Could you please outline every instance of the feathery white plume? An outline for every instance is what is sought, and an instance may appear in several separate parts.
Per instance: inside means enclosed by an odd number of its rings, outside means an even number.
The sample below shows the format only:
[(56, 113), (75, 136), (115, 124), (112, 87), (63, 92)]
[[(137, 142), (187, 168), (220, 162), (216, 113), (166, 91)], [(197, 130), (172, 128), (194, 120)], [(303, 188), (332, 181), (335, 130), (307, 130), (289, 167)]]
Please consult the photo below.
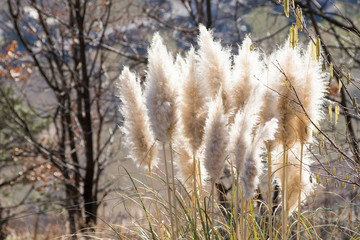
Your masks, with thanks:
[(168, 52), (166, 48), (163, 44), (162, 39), (158, 33), (156, 33), (153, 38), (152, 44), (148, 51), (148, 64), (146, 88), (145, 94), (146, 98), (146, 105), (148, 109), (152, 129), (156, 137), (160, 142), (165, 143), (169, 142), (171, 139), (175, 130), (175, 125), (177, 120), (176, 111), (177, 91), (175, 83), (178, 77), (173, 62), (173, 57)]
[(202, 142), (203, 137), (206, 118), (208, 109), (207, 108), (208, 97), (207, 96), (207, 87), (201, 79), (196, 70), (195, 52), (193, 48), (191, 48), (186, 59), (186, 64), (182, 66), (183, 71), (184, 81), (181, 90), (181, 95), (179, 103), (180, 111), (180, 118), (182, 135), (188, 140), (190, 149), (193, 155), (194, 155), (200, 146)]
[(271, 84), (273, 83), (272, 89), (275, 89), (279, 96), (277, 107), (277, 111), (279, 114), (279, 130), (276, 138), (283, 144), (290, 146), (298, 141), (298, 132), (296, 131), (298, 126), (298, 115), (302, 113), (302, 110), (298, 102), (293, 89), (297, 91), (305, 91), (305, 84), (303, 76), (303, 70), (304, 64), (299, 50), (288, 47), (289, 44), (286, 44), (273, 55), (269, 68), (269, 77), (272, 78)]
[(225, 161), (227, 154), (228, 134), (227, 123), (227, 118), (225, 117), (221, 95), (219, 94), (216, 99), (209, 104), (209, 115), (206, 123), (204, 137), (205, 152), (204, 155), (204, 165), (207, 172), (211, 181), (214, 182), (218, 181), (222, 173), (224, 167)]
[(177, 176), (178, 174), (179, 179), (181, 179), (183, 184), (189, 189), (193, 189), (193, 181), (194, 177), (193, 173), (193, 158), (192, 156), (187, 150), (184, 146), (184, 143), (181, 141), (176, 144), (176, 152), (175, 156), (177, 169), (179, 170)]
[(122, 130), (127, 137), (124, 138), (129, 148), (131, 157), (138, 165), (149, 166), (153, 166), (157, 164), (157, 160), (156, 156), (157, 152), (157, 148), (153, 134), (150, 129), (148, 116), (146, 114), (147, 111), (142, 94), (140, 84), (137, 82), (135, 74), (130, 72), (129, 68), (125, 67), (119, 78), (119, 82), (117, 86), (119, 90), (121, 100), (123, 104), (120, 110), (125, 120)]
[[(260, 121), (259, 119), (260, 124), (258, 125), (263, 125), (267, 122), (274, 118), (278, 119), (280, 118), (277, 107), (278, 106), (279, 94), (276, 92), (275, 87), (277, 83), (276, 82), (275, 83), (273, 78), (269, 78), (269, 73), (268, 69), (263, 73), (267, 74), (264, 82), (265, 86), (265, 92), (263, 95), (263, 104), (260, 111)], [(275, 148), (276, 144), (276, 139), (269, 141), (265, 143), (267, 148), (270, 152)]]
[[(315, 184), (310, 182), (310, 166), (312, 162), (307, 151), (304, 151), (303, 158), (302, 177), (300, 181), (300, 173), (299, 168), (300, 158), (299, 160), (300, 153), (300, 149), (299, 144), (295, 144), (291, 149), (288, 154), (288, 163), (286, 172), (287, 178), (287, 209), (290, 216), (297, 206), (299, 193), (301, 192), (301, 201), (305, 200), (307, 195), (311, 194), (314, 188)], [(283, 167), (283, 152), (274, 160), (274, 164), (278, 169)], [(274, 172), (275, 177), (282, 180), (283, 170), (279, 170)]]
[(242, 176), (242, 180), (244, 185), (244, 196), (246, 200), (250, 200), (255, 194), (255, 191), (259, 183), (259, 177), (262, 172), (261, 155), (263, 153), (265, 144), (266, 141), (273, 140), (278, 127), (278, 121), (275, 117), (273, 119), (265, 123), (265, 125), (259, 128), (254, 138), (254, 140), (247, 150), (245, 156), (245, 163)]
[(198, 52), (199, 56), (199, 63), (198, 70), (201, 77), (208, 84), (208, 88), (211, 98), (215, 97), (221, 86), (222, 90), (222, 95), (225, 113), (229, 111), (231, 107), (229, 97), (229, 80), (231, 76), (231, 68), (230, 51), (229, 49), (225, 49), (221, 46), (220, 42), (215, 42), (212, 35), (212, 32), (207, 30), (205, 26), (201, 25), (199, 27), (200, 32), (199, 39), (199, 48)]
[(234, 57), (234, 65), (232, 73), (232, 87), (231, 92), (232, 104), (235, 114), (244, 105), (249, 97), (252, 90), (262, 81), (263, 77), (263, 71), (264, 65), (262, 61), (260, 61), (260, 55), (258, 51), (251, 49), (252, 45), (252, 42), (249, 36), (246, 36), (241, 47), (240, 46), (238, 55)]
[(308, 115), (307, 117), (304, 111), (303, 113), (298, 115), (299, 119), (298, 129), (297, 129), (299, 137), (301, 142), (305, 143), (311, 141), (312, 131), (314, 128), (309, 119), (309, 117), (316, 126), (324, 116), (323, 111), (323, 105), (327, 88), (326, 81), (327, 83), (327, 74), (322, 73), (321, 63), (311, 57), (311, 44), (309, 44), (307, 51), (304, 57), (304, 64), (305, 70), (303, 75), (305, 87), (296, 91), (299, 97), (300, 101)]
[(262, 105), (262, 99), (263, 89), (260, 85), (253, 90), (244, 107), (244, 108), (239, 110), (235, 117), (234, 123), (232, 124), (230, 132), (230, 137), (229, 150), (231, 159), (236, 167), (238, 173), (243, 170), (244, 164), (244, 159), (245, 153), (252, 141), (252, 133), (255, 126), (258, 122), (259, 118), (259, 110)]

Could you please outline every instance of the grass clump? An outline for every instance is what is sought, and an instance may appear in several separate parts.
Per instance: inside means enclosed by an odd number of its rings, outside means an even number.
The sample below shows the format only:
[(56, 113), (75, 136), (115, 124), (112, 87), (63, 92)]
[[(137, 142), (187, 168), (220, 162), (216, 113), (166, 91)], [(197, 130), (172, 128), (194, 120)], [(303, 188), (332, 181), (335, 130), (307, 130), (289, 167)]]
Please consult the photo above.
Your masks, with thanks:
[[(200, 25), (199, 49), (191, 48), (184, 58), (178, 55), (176, 59), (167, 51), (159, 34), (155, 35), (149, 51), (149, 61), (146, 78), (145, 94), (138, 90), (131, 93), (138, 96), (126, 96), (125, 83), (131, 78), (134, 85), (136, 77), (126, 68), (121, 74), (119, 86), (120, 94), (123, 104), (120, 108), (124, 118), (125, 136), (130, 143), (132, 157), (140, 166), (145, 159), (153, 159), (158, 145), (163, 147), (163, 163), (165, 167), (165, 174), (160, 176), (158, 166), (147, 160), (151, 188), (139, 190), (133, 181), (148, 226), (142, 225), (143, 238), (165, 239), (290, 239), (294, 233), (294, 222), (298, 223), (297, 234), (313, 237), (316, 230), (304, 213), (300, 214), (300, 206), (312, 192), (314, 184), (309, 181), (311, 158), (307, 150), (309, 145), (313, 140), (313, 133), (323, 116), (321, 109), (326, 89), (325, 84), (326, 75), (321, 72), (321, 64), (312, 57), (311, 48), (304, 49), (300, 46), (285, 44), (268, 57), (254, 49), (250, 38), (246, 37), (236, 56), (232, 56), (229, 50), (213, 39), (212, 32)], [(268, 171), (268, 182), (267, 199), (255, 199), (260, 194), (256, 190), (261, 182), (264, 170)], [(272, 197), (276, 193), (272, 190), (274, 180), (281, 186), (281, 204), (274, 206)], [(158, 179), (158, 185), (166, 187), (168, 196), (166, 201), (158, 192), (153, 183), (153, 179)], [(294, 220), (290, 217), (298, 207), (298, 218)], [(222, 185), (227, 178), (231, 183), (228, 189)], [(138, 114), (131, 109), (142, 109)], [(136, 151), (143, 149), (144, 156)], [(147, 196), (147, 201), (143, 201), (142, 195)], [(145, 100), (134, 101), (131, 98)], [(153, 200), (157, 208), (153, 209)]]

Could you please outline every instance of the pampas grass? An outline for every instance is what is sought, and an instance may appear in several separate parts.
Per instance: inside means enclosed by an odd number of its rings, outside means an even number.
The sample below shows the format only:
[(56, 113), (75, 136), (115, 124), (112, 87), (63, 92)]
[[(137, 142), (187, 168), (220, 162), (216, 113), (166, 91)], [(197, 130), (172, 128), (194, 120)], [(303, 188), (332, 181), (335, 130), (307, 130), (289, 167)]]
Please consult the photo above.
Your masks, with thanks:
[(298, 114), (298, 124), (297, 130), (300, 142), (304, 143), (308, 143), (312, 142), (312, 133), (315, 128), (310, 120), (316, 125), (324, 118), (324, 114), (322, 110), (324, 103), (326, 93), (327, 89), (327, 77), (329, 76), (321, 71), (322, 66), (318, 61), (312, 58), (311, 53), (311, 44), (309, 44), (306, 52), (303, 58), (304, 58), (303, 66), (305, 67), (305, 74), (303, 74), (305, 88), (295, 89), (297, 96), (298, 94), (300, 105), (301, 103), (305, 110)]
[[(300, 48), (290, 48), (287, 43), (268, 58), (261, 56), (259, 52), (253, 48), (250, 38), (246, 37), (232, 64), (230, 51), (212, 38), (212, 32), (200, 25), (199, 50), (191, 48), (184, 59), (178, 54), (175, 63), (172, 56), (167, 50), (159, 34), (155, 34), (149, 49), (149, 60), (146, 74), (145, 105), (139, 84), (137, 84), (135, 75), (125, 68), (120, 78), (121, 87), (120, 92), (121, 98), (124, 103), (122, 110), (125, 120), (123, 129), (126, 134), (132, 157), (139, 163), (143, 162), (151, 167), (156, 165), (156, 148), (155, 139), (162, 143), (165, 163), (166, 183), (168, 190), (168, 206), (172, 239), (179, 237), (174, 231), (173, 214), (172, 208), (176, 206), (177, 199), (182, 199), (176, 195), (175, 177), (173, 164), (175, 160), (181, 184), (192, 192), (192, 223), (193, 237), (197, 236), (199, 216), (201, 222), (206, 216), (206, 200), (202, 205), (202, 197), (207, 195), (202, 186), (202, 178), (207, 175), (209, 180), (203, 184), (211, 183), (212, 210), (211, 223), (215, 223), (214, 184), (222, 177), (225, 160), (229, 156), (230, 163), (236, 170), (233, 175), (235, 199), (234, 206), (236, 233), (232, 232), (233, 236), (240, 237), (239, 219), (243, 238), (247, 236), (247, 207), (256, 194), (256, 189), (260, 183), (259, 179), (263, 169), (262, 158), (266, 149), (268, 154), (269, 220), (269, 238), (273, 239), (271, 194), (273, 167), (275, 178), (281, 179), (282, 196), (282, 238), (286, 239), (288, 227), (287, 219), (297, 206), (300, 213), (300, 204), (313, 189), (309, 181), (309, 166), (311, 162), (309, 155), (303, 152), (304, 145), (311, 142), (312, 123), (318, 124), (322, 117), (321, 110), (325, 92), (324, 76), (320, 72), (320, 64), (311, 58), (311, 47), (304, 54)], [(167, 166), (165, 144), (169, 145), (172, 167), (173, 202), (170, 195), (171, 190)], [(239, 193), (242, 199), (241, 211), (244, 215), (239, 218)], [(202, 221), (202, 232), (210, 228)], [(182, 209), (186, 206), (180, 202)], [(211, 228), (216, 232), (213, 224)]]
[(198, 53), (199, 57), (199, 61), (198, 70), (201, 77), (208, 86), (208, 88), (211, 98), (214, 98), (217, 94), (220, 88), (222, 89), (221, 94), (223, 101), (225, 114), (229, 112), (231, 108), (229, 88), (230, 86), (231, 70), (230, 49), (223, 48), (221, 44), (213, 40), (212, 32), (208, 30), (202, 25), (199, 28), (200, 32), (199, 39), (199, 49)]
[(228, 137), (227, 123), (227, 119), (224, 113), (222, 99), (219, 94), (214, 101), (209, 104), (209, 116), (206, 122), (205, 132), (204, 139), (205, 150), (204, 157), (204, 165), (207, 172), (209, 176), (209, 180), (213, 182), (218, 181), (222, 174), (227, 153)]
[[(309, 155), (305, 153), (303, 157), (303, 169), (301, 178), (300, 180), (299, 161), (299, 154), (301, 149), (300, 144), (297, 144), (291, 148), (288, 152), (288, 163), (287, 172), (288, 176), (287, 189), (288, 187), (287, 196), (287, 207), (286, 212), (290, 214), (294, 211), (297, 206), (298, 200), (298, 195), (301, 194), (301, 202), (307, 197), (305, 196), (308, 195), (312, 192), (314, 188), (314, 184), (310, 183), (310, 171), (309, 167), (312, 163)], [(274, 165), (282, 165), (283, 153), (278, 155), (279, 156), (274, 160)], [(283, 172), (281, 171), (276, 171), (275, 174), (281, 180)]]
[[(230, 155), (235, 167), (238, 174), (243, 170), (244, 166), (244, 156), (246, 151), (249, 147), (252, 141), (252, 134), (254, 127), (258, 124), (259, 118), (259, 110), (262, 104), (261, 97), (263, 93), (263, 87), (259, 86), (251, 92), (252, 93), (243, 109), (240, 109), (236, 114), (234, 122), (231, 127), (230, 132), (229, 149)], [(260, 99), (257, 98), (260, 97)]]
[(287, 195), (288, 191), (287, 184), (288, 180), (287, 169), (288, 169), (287, 154), (288, 149), (296, 143), (298, 139), (297, 127), (298, 123), (298, 115), (302, 111), (301, 107), (296, 100), (296, 96), (294, 94), (293, 89), (298, 89), (301, 91), (305, 86), (301, 71), (302, 61), (301, 55), (298, 49), (291, 48), (288, 44), (286, 44), (277, 51), (274, 55), (269, 68), (270, 73), (269, 77), (273, 79), (277, 84), (275, 88), (279, 95), (277, 110), (279, 114), (279, 129), (277, 139), (283, 147), (283, 164), (279, 166), (282, 171), (281, 179), (282, 199), (282, 204), (283, 210), (282, 214), (283, 230), (283, 236), (287, 239), (287, 218), (289, 214), (287, 204)]
[(252, 41), (249, 36), (246, 36), (239, 50), (238, 55), (234, 57), (234, 65), (232, 73), (232, 79), (231, 83), (232, 85), (230, 93), (231, 95), (231, 103), (234, 113), (238, 112), (239, 108), (243, 108), (253, 90), (263, 79), (263, 73), (264, 65), (262, 61), (260, 61), (260, 53), (256, 50), (253, 49)]
[(148, 52), (148, 66), (146, 78), (146, 88), (145, 92), (146, 100), (146, 106), (147, 106), (152, 129), (156, 137), (161, 143), (169, 143), (175, 131), (175, 127), (177, 119), (176, 114), (176, 102), (178, 94), (176, 88), (177, 73), (173, 63), (173, 57), (168, 52), (162, 41), (162, 39), (157, 32), (154, 36), (151, 46)]
[(212, 101), (209, 105), (209, 114), (208, 118), (206, 122), (204, 138), (204, 147), (205, 145), (204, 154), (204, 166), (207, 171), (211, 185), (212, 208), (211, 220), (212, 218), (212, 229), (214, 225), (214, 210), (215, 212), (214, 203), (215, 203), (214, 194), (215, 183), (219, 180), (223, 172), (226, 157), (227, 157), (228, 132), (227, 125), (227, 119), (224, 113), (223, 102), (220, 93), (219, 93), (215, 100)]
[(196, 57), (195, 50), (191, 48), (186, 59), (186, 64), (182, 65), (182, 68), (184, 76), (184, 81), (181, 90), (179, 105), (181, 128), (181, 136), (185, 137), (188, 141), (190, 150), (193, 155), (196, 155), (196, 151), (198, 150), (202, 143), (204, 131), (205, 123), (207, 116), (208, 109), (207, 108), (207, 103), (208, 99), (207, 92), (207, 85), (202, 81), (201, 77), (197, 71), (196, 64)]
[[(146, 97), (146, 104), (147, 106), (152, 128), (158, 140), (163, 143), (163, 151), (165, 167), (166, 179), (168, 186), (168, 199), (171, 224), (172, 238), (174, 237), (174, 227), (172, 213), (172, 208), (174, 203), (171, 203), (171, 195), (170, 191), (169, 178), (165, 146), (166, 142), (170, 145), (175, 132), (175, 127), (177, 122), (176, 107), (178, 94), (176, 88), (177, 72), (173, 62), (173, 57), (168, 52), (162, 41), (162, 39), (157, 32), (154, 36), (152, 43), (148, 51), (148, 58), (149, 60), (146, 78), (146, 89), (145, 93)], [(174, 173), (173, 175), (173, 200), (176, 201), (175, 190)], [(174, 167), (172, 155), (171, 156), (171, 168), (172, 172)]]
[(277, 131), (278, 127), (278, 121), (275, 117), (273, 119), (265, 123), (265, 125), (259, 128), (249, 148), (246, 152), (245, 157), (245, 165), (243, 171), (242, 177), (242, 181), (247, 184), (244, 184), (244, 196), (247, 201), (254, 197), (256, 189), (259, 183), (259, 178), (262, 171), (261, 156), (265, 149), (265, 142), (270, 141), (275, 139), (275, 135)]
[(274, 87), (279, 96), (277, 107), (277, 111), (279, 114), (279, 130), (277, 136), (279, 143), (291, 146), (298, 141), (298, 134), (296, 130), (298, 122), (298, 114), (303, 111), (297, 101), (296, 97), (291, 89), (295, 89), (298, 91), (305, 91), (305, 82), (302, 76), (303, 74), (301, 66), (303, 66), (302, 58), (298, 49), (293, 49), (286, 44), (273, 55), (269, 69), (269, 78), (271, 78), (273, 83), (277, 83)]
[(129, 68), (125, 67), (119, 78), (118, 87), (121, 100), (123, 104), (121, 108), (121, 112), (125, 120), (122, 130), (126, 136), (126, 143), (129, 147), (130, 153), (130, 157), (139, 165), (145, 166), (150, 168), (157, 165), (157, 146), (153, 134), (150, 130), (150, 126), (149, 119), (147, 115), (147, 111), (142, 94), (140, 85), (137, 81), (135, 74), (130, 72)]

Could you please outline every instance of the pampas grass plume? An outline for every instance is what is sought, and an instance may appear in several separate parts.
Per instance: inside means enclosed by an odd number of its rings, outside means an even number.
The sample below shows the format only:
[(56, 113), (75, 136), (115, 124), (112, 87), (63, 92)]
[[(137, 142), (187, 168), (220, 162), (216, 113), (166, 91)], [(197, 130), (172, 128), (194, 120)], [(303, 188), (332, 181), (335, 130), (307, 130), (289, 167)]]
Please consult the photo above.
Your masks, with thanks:
[(278, 121), (275, 117), (273, 119), (265, 123), (265, 125), (259, 128), (256, 134), (252, 143), (247, 150), (245, 157), (245, 164), (242, 176), (242, 180), (244, 183), (244, 196), (246, 200), (250, 200), (255, 194), (255, 191), (259, 183), (259, 177), (262, 171), (261, 155), (264, 151), (265, 142), (272, 140), (274, 140), (275, 136), (278, 126)]
[(243, 107), (249, 97), (251, 92), (253, 88), (259, 84), (263, 77), (263, 64), (260, 60), (260, 56), (259, 52), (255, 50), (251, 50), (252, 42), (248, 35), (246, 36), (241, 47), (239, 49), (239, 54), (234, 57), (234, 68), (232, 74), (232, 88), (231, 92), (232, 100), (232, 105), (234, 109), (234, 112), (236, 112)]
[(285, 144), (289, 147), (298, 141), (298, 132), (296, 131), (298, 127), (298, 116), (302, 111), (300, 106), (292, 89), (296, 89), (296, 91), (305, 91), (305, 85), (304, 78), (302, 78), (303, 72), (303, 62), (299, 50), (291, 48), (286, 44), (274, 54), (269, 67), (269, 76), (275, 84), (274, 88), (279, 95), (277, 107), (277, 111), (279, 114), (279, 129), (277, 137), (281, 144)]
[(309, 44), (307, 51), (304, 57), (304, 64), (305, 70), (303, 75), (305, 84), (305, 88), (297, 90), (297, 93), (304, 108), (308, 116), (303, 112), (299, 115), (298, 134), (300, 141), (303, 143), (311, 142), (312, 135), (312, 131), (314, 128), (309, 119), (310, 118), (315, 125), (319, 124), (320, 120), (324, 117), (323, 110), (322, 111), (326, 92), (327, 88), (327, 74), (322, 73), (322, 68), (321, 63), (311, 57), (311, 44)]
[(119, 78), (118, 87), (120, 95), (120, 98), (123, 104), (120, 110), (125, 120), (122, 129), (126, 137), (124, 138), (129, 148), (131, 157), (138, 165), (149, 166), (155, 166), (157, 163), (157, 148), (153, 134), (150, 129), (148, 116), (146, 114), (147, 111), (142, 94), (140, 85), (137, 81), (135, 74), (131, 72), (128, 67), (125, 67)]
[[(288, 155), (287, 178), (287, 208), (289, 215), (295, 210), (297, 206), (299, 193), (301, 193), (301, 201), (305, 200), (307, 195), (311, 194), (314, 188), (315, 184), (310, 182), (310, 171), (309, 167), (312, 162), (310, 158), (309, 153), (305, 151), (303, 155), (302, 177), (300, 181), (299, 161), (300, 161), (298, 157), (300, 150), (299, 144), (295, 144), (292, 148)], [(273, 161), (276, 168), (281, 168), (283, 165), (283, 152)], [(278, 179), (282, 179), (283, 171), (275, 171), (274, 174)]]
[(262, 105), (262, 101), (263, 89), (260, 85), (253, 90), (243, 109), (240, 109), (235, 116), (235, 120), (231, 127), (230, 134), (229, 150), (231, 158), (235, 165), (238, 173), (243, 170), (244, 164), (244, 159), (245, 153), (252, 141), (252, 133), (254, 128), (259, 120), (259, 110)]
[(177, 120), (176, 113), (177, 90), (176, 87), (177, 73), (173, 63), (173, 57), (168, 52), (162, 41), (162, 39), (158, 33), (156, 33), (153, 38), (151, 46), (149, 50), (147, 76), (146, 89), (145, 93), (146, 99), (146, 103), (149, 113), (152, 128), (157, 140), (163, 143), (168, 143), (171, 139), (175, 131), (175, 125)]
[(195, 52), (193, 48), (191, 48), (186, 59), (186, 64), (182, 64), (183, 68), (184, 80), (181, 92), (180, 103), (179, 102), (180, 110), (180, 119), (182, 131), (182, 135), (188, 140), (189, 148), (194, 156), (200, 146), (202, 142), (203, 137), (206, 118), (208, 109), (207, 108), (207, 87), (201, 79), (196, 70), (196, 65)]
[(222, 173), (224, 166), (225, 161), (227, 154), (228, 135), (227, 122), (227, 118), (225, 117), (221, 95), (219, 94), (216, 99), (209, 104), (209, 115), (206, 123), (204, 137), (205, 152), (204, 155), (204, 166), (209, 176), (209, 179), (213, 182), (218, 181)]
[(231, 77), (231, 70), (230, 49), (224, 49), (219, 42), (214, 41), (212, 34), (212, 32), (207, 30), (205, 26), (201, 25), (199, 27), (200, 32), (199, 39), (199, 48), (198, 52), (199, 56), (199, 64), (198, 69), (201, 77), (208, 85), (209, 90), (211, 98), (214, 98), (218, 92), (219, 89), (222, 88), (222, 94), (225, 114), (229, 111), (231, 106), (230, 102), (229, 85), (229, 81)]
[(183, 142), (176, 144), (177, 146), (176, 150), (177, 154), (175, 155), (176, 157), (176, 166), (179, 171), (178, 176), (182, 183), (186, 184), (185, 185), (188, 189), (192, 189), (193, 187), (193, 181), (194, 177), (193, 172), (193, 159), (192, 155), (188, 152), (188, 149), (184, 147), (184, 143)]

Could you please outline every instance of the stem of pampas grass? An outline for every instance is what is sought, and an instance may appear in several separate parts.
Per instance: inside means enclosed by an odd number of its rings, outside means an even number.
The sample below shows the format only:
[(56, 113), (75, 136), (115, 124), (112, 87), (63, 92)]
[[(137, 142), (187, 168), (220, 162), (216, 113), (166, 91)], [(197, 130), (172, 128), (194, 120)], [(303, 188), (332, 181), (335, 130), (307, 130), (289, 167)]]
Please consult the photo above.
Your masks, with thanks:
[(287, 239), (287, 229), (288, 225), (287, 224), (288, 212), (287, 199), (288, 201), (287, 190), (287, 174), (288, 156), (288, 152), (286, 144), (284, 142), (283, 147), (283, 157), (282, 180), (281, 178), (282, 184), (282, 208), (283, 206), (282, 213), (282, 233), (283, 239)]
[(247, 226), (246, 216), (247, 206), (247, 201), (246, 201), (242, 190), (241, 192), (241, 204), (242, 202), (241, 213), (242, 211), (241, 218), (242, 222), (241, 227), (241, 234), (242, 238), (240, 239), (248, 239), (246, 238), (247, 230), (246, 232)]
[[(151, 165), (149, 163), (148, 168), (149, 176), (151, 183), (151, 187), (153, 192), (155, 203), (156, 212), (156, 216), (158, 220), (158, 221), (160, 224), (160, 230), (161, 228), (162, 222), (162, 218), (159, 214), (158, 198), (155, 190), (153, 178), (151, 169)], [(160, 233), (162, 233), (161, 230)], [(162, 235), (161, 237), (163, 237)]]
[(196, 182), (197, 176), (196, 178), (197, 173), (196, 168), (197, 170), (197, 162), (194, 154), (193, 157), (193, 214), (194, 220), (193, 218), (194, 224), (194, 236), (196, 235), (197, 227), (197, 192), (197, 180)]
[(210, 194), (211, 198), (211, 224), (212, 238), (215, 239), (215, 208), (215, 190), (214, 192), (215, 186), (215, 181), (213, 180), (211, 180), (211, 196)]
[(272, 240), (273, 235), (272, 224), (272, 171), (271, 152), (269, 146), (267, 149), (268, 157), (268, 174), (267, 172), (268, 180), (268, 218), (269, 240)]
[(168, 168), (167, 164), (166, 153), (165, 144), (163, 144), (163, 148), (164, 160), (165, 166), (166, 182), (167, 186), (168, 200), (168, 205), (170, 218), (171, 226), (171, 239), (174, 239), (175, 236), (174, 231), (173, 212), (172, 209), (171, 192), (169, 179)]
[[(236, 190), (235, 211), (234, 211), (236, 235), (237, 239), (241, 239), (240, 233), (240, 229), (242, 229), (243, 223), (243, 217), (239, 218), (239, 204), (240, 200), (239, 195), (240, 195), (239, 182), (239, 174), (237, 174), (236, 179), (236, 186), (235, 184)], [(241, 202), (242, 204), (242, 200), (241, 198)]]
[[(298, 198), (298, 214), (297, 231), (297, 240), (300, 240), (300, 236), (301, 214), (301, 191), (299, 191)], [(301, 143), (300, 152), (300, 167), (299, 172), (300, 170), (299, 177), (299, 181), (301, 184), (302, 180), (302, 175), (303, 155), (303, 143)]]
[(174, 167), (173, 150), (172, 145), (173, 144), (169, 143), (170, 154), (171, 162), (172, 180), (173, 192), (172, 190), (173, 195), (172, 197), (174, 210), (175, 216), (174, 214), (175, 220), (175, 227), (177, 233), (178, 225), (177, 208), (177, 198), (176, 191), (177, 193), (175, 179)]

